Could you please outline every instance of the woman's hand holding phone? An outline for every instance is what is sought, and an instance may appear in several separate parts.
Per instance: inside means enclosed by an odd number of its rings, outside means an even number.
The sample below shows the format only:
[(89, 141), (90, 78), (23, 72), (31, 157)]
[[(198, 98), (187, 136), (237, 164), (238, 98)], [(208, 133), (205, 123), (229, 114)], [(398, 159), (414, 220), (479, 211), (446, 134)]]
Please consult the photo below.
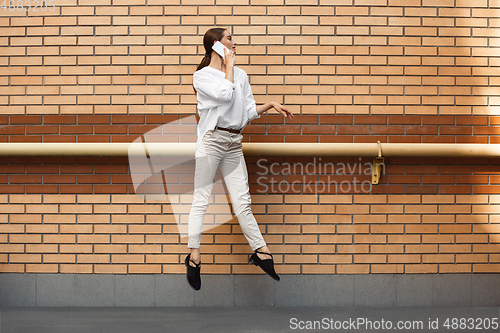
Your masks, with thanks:
[(225, 74), (226, 72), (225, 78), (230, 81), (234, 83), (234, 70), (235, 58), (235, 54), (234, 50), (232, 50), (228, 52), (224, 49), (224, 53), (225, 57), (224, 57), (223, 61), (225, 65)]
[(228, 53), (226, 49), (224, 49), (224, 64), (225, 64), (227, 68), (227, 66), (234, 66), (235, 64), (235, 54), (234, 50), (230, 50)]
[(225, 70), (226, 74), (225, 78), (229, 80), (230, 82), (234, 82), (234, 74), (233, 69), (235, 62), (235, 54), (234, 50), (230, 50), (226, 47), (219, 41), (217, 41), (212, 47), (213, 50), (220, 55), (221, 58), (223, 58), (223, 62), (225, 66)]

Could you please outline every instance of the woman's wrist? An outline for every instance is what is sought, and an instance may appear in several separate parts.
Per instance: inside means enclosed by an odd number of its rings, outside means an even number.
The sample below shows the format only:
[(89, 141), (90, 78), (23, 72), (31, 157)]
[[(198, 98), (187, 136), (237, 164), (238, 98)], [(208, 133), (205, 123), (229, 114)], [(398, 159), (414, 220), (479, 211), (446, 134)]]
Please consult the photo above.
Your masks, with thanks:
[(226, 65), (225, 70), (225, 74), (226, 72), (225, 78), (231, 82), (234, 83), (234, 72), (233, 65)]
[(260, 116), (262, 114), (273, 107), (273, 102), (268, 102), (270, 103), (266, 103), (260, 106), (257, 106), (257, 112)]

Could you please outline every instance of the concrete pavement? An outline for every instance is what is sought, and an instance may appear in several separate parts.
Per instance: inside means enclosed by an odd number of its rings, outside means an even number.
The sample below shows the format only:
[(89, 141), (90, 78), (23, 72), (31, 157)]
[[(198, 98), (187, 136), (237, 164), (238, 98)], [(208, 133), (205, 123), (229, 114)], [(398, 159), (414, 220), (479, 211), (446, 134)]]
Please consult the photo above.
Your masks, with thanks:
[[(322, 307), (2, 307), (0, 311), (0, 333), (114, 333), (158, 333), (197, 332), (211, 333), (236, 332), (255, 333), (274, 332), (389, 332), (499, 332), (498, 325), (500, 314), (500, 308), (495, 307)], [(453, 318), (473, 318), (475, 327), (462, 330), (445, 326), (447, 317), (449, 325), (453, 325)], [(402, 323), (402, 328), (396, 327)]]

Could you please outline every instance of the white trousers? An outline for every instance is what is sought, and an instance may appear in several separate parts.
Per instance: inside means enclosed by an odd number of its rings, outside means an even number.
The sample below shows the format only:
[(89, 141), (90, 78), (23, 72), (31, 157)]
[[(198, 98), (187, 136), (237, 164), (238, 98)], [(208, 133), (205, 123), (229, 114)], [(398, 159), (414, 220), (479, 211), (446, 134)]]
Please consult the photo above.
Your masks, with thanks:
[(253, 251), (266, 245), (251, 209), (251, 200), (248, 182), (248, 174), (241, 144), (243, 135), (218, 129), (207, 131), (195, 153), (195, 171), (193, 200), (188, 221), (188, 248), (200, 248), (200, 243), (203, 226), (203, 220), (213, 188), (217, 167), (219, 167), (230, 195), (234, 212), (237, 217), (243, 233)]

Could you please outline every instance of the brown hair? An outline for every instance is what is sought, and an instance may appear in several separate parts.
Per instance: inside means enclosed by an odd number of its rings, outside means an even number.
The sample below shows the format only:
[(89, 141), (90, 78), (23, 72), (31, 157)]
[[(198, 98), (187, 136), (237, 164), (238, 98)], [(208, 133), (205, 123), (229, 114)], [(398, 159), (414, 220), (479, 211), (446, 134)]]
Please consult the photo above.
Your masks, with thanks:
[[(196, 71), (197, 71), (209, 65), (211, 61), (212, 47), (215, 41), (221, 41), (224, 36), (224, 32), (228, 29), (222, 28), (212, 28), (207, 30), (204, 36), (203, 41), (204, 46), (205, 50), (205, 54), (203, 58), (198, 66)], [(196, 90), (193, 85), (194, 91), (196, 95)]]

